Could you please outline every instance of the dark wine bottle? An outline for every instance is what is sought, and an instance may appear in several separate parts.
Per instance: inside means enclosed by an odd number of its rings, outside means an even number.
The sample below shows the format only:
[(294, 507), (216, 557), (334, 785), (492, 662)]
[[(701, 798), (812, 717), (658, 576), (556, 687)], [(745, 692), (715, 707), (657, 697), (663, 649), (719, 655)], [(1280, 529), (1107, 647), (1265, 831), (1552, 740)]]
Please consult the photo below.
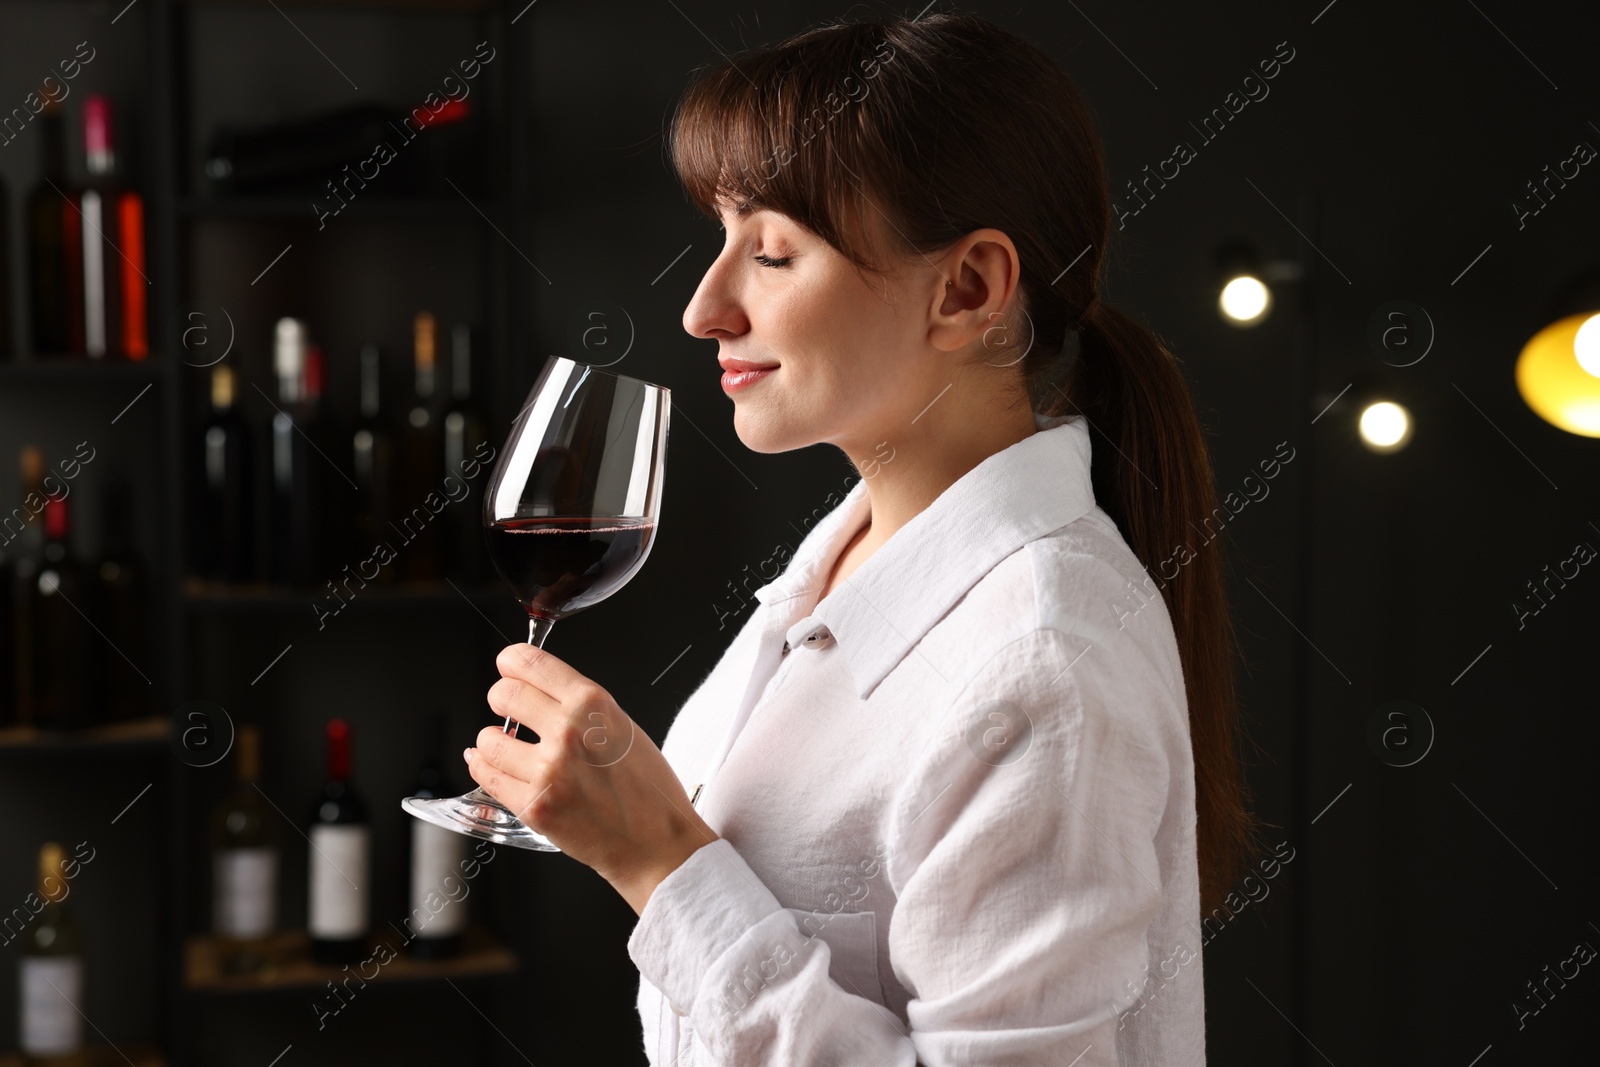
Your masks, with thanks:
[(255, 577), (253, 524), (255, 472), (251, 434), (235, 403), (235, 373), (231, 367), (219, 364), (211, 370), (211, 412), (197, 447), (200, 495), (194, 553), (200, 574), (207, 579), (246, 583)]
[(480, 583), (488, 577), (487, 559), (483, 545), (481, 492), (489, 474), (480, 461), (485, 452), (479, 450), (487, 441), (486, 425), (473, 400), (472, 332), (468, 325), (460, 322), (452, 328), (450, 406), (442, 421), (444, 447), (443, 466), (448, 503), (440, 517), (444, 530), (445, 572), (453, 579), (470, 583)]
[(410, 580), (437, 580), (440, 575), (440, 533), (437, 513), (446, 501), (442, 479), (442, 447), (436, 396), (436, 360), (437, 330), (434, 316), (426, 311), (416, 314), (413, 333), (415, 395), (404, 428), (404, 454), (406, 486), (393, 521), (402, 544), (396, 544), (404, 577)]
[[(467, 885), (462, 876), (466, 866), (468, 837), (418, 819), (411, 819), (408, 855), (410, 876), (410, 910), (406, 925), (409, 952), (419, 959), (436, 959), (454, 956), (461, 952), (468, 916), (466, 901)], [(427, 752), (411, 795), (421, 797), (448, 797), (462, 793), (444, 774), (439, 756), (444, 739), (443, 714), (436, 711), (431, 720)]]
[(5, 254), (0, 255), (0, 362), (12, 358), (15, 343), (13, 335), (16, 304), (11, 289), (10, 254), (11, 243), (10, 200), (9, 192), (4, 180), (0, 177), (0, 250), (5, 250)]
[(70, 891), (68, 867), (76, 867), (76, 861), (68, 861), (61, 845), (51, 842), (42, 846), (39, 856), (37, 898), (41, 908), (24, 930), (19, 990), (20, 1044), (26, 1063), (64, 1067), (83, 1062), (83, 1015), (79, 1012), (84, 1000), (84, 937), (72, 910), (65, 903)]
[(321, 434), (316, 400), (308, 379), (310, 371), (309, 341), (302, 321), (286, 317), (277, 321), (274, 364), (278, 379), (278, 404), (271, 425), (271, 492), (272, 506), (271, 579), (283, 585), (314, 585), (325, 568), (321, 551), (325, 535), (317, 513), (323, 498), (325, 459), (315, 442)]
[(16, 653), (15, 623), (16, 613), (14, 605), (15, 591), (15, 565), (10, 547), (0, 536), (0, 729), (17, 725), (20, 721), (16, 689), (15, 657)]
[(29, 590), (31, 623), (33, 628), (33, 673), (35, 725), (44, 730), (70, 730), (96, 722), (99, 711), (92, 706), (92, 674), (84, 668), (94, 655), (115, 654), (112, 650), (93, 647), (97, 638), (84, 612), (89, 602), (88, 581), (80, 562), (70, 548), (72, 506), (67, 497), (47, 498), (43, 515), (45, 538), (40, 563)]
[(110, 481), (103, 497), (101, 553), (92, 572), (93, 586), (90, 615), (114, 647), (90, 659), (96, 666), (97, 694), (92, 702), (107, 721), (127, 720), (151, 713), (151, 683), (146, 672), (154, 669), (147, 651), (147, 589), (143, 569), (134, 550), (131, 489), (125, 480)]
[(73, 209), (62, 199), (71, 192), (66, 188), (64, 125), (60, 103), (48, 98), (35, 121), (38, 128), (42, 164), (41, 177), (28, 198), (28, 221), (31, 347), (35, 355), (62, 355), (71, 351), (69, 287), (66, 226), (68, 217), (77, 218)]
[[(358, 487), (357, 504), (348, 553), (350, 560), (369, 560), (379, 542), (393, 543), (394, 530), (388, 525), (393, 513), (392, 498), (396, 474), (394, 441), (387, 422), (383, 400), (382, 351), (376, 344), (367, 344), (361, 350), (359, 356), (359, 417), (351, 441), (353, 475)], [(373, 579), (362, 573), (361, 578), (384, 584), (394, 580), (394, 567), (381, 567)]]
[(260, 970), (271, 961), (270, 940), (277, 924), (277, 880), (278, 862), (277, 819), (255, 784), (260, 776), (259, 730), (252, 725), (240, 726), (236, 742), (236, 788), (214, 811), (211, 822), (213, 882), (213, 933), (224, 941), (223, 966), (228, 973), (250, 973)]
[(21, 450), (19, 503), (12, 513), (21, 527), (14, 531), (9, 524), (2, 529), (10, 539), (11, 583), (7, 591), (7, 609), (12, 615), (15, 644), (7, 652), (12, 662), (12, 691), (15, 722), (32, 725), (36, 716), (36, 695), (34, 654), (35, 634), (33, 615), (33, 594), (44, 546), (43, 522), (40, 516), (45, 500), (43, 453), (36, 446), (28, 445)]
[(263, 126), (238, 127), (222, 125), (214, 129), (207, 145), (204, 172), (217, 192), (224, 195), (253, 194), (269, 191), (305, 193), (319, 198), (337, 213), (346, 197), (360, 193), (368, 184), (360, 177), (358, 160), (372, 156), (374, 143), (382, 142), (402, 146), (402, 151), (382, 168), (382, 179), (369, 195), (390, 195), (419, 192), (414, 180), (416, 165), (408, 160), (410, 140), (418, 135), (419, 128), (401, 108), (371, 102), (354, 104)]
[(308, 927), (313, 958), (321, 963), (340, 964), (360, 961), (369, 931), (370, 869), (370, 829), (366, 807), (351, 785), (350, 732), (346, 721), (335, 718), (327, 722), (327, 777), (310, 825)]

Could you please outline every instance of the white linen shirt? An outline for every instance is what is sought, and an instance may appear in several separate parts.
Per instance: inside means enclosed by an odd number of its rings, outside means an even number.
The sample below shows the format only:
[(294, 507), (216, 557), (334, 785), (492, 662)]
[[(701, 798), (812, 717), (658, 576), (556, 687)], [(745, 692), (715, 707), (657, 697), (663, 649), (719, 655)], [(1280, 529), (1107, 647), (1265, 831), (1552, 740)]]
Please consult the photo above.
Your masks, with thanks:
[(841, 551), (871, 515), (863, 480), (807, 534), (784, 573), (755, 592), (760, 603), (715, 667), (680, 709), (661, 748), (701, 813), (721, 838), (701, 847), (654, 889), (626, 945), (641, 974), (637, 1002), (648, 1063), (681, 1067), (768, 1065), (1187, 1067), (1204, 1064), (1204, 1014), (1192, 755), (1180, 658), (1163, 598), (1091, 491), (1089, 435), (1082, 416), (1034, 416), (1039, 431), (979, 463), (894, 534), (820, 602), (816, 598)]

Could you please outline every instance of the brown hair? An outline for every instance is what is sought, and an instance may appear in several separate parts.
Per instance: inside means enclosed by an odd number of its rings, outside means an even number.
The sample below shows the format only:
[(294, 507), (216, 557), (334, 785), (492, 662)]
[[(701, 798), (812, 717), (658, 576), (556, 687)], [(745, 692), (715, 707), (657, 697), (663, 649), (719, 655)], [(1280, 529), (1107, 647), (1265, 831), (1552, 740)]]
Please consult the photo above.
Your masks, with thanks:
[[(827, 241), (861, 269), (872, 269), (863, 217), (879, 214), (910, 252), (932, 253), (985, 226), (1010, 235), (1020, 258), (1019, 302), (1032, 324), (1031, 342), (1020, 367), (1034, 411), (1084, 414), (1091, 430), (1094, 495), (1148, 571), (1168, 560), (1218, 505), (1207, 445), (1187, 386), (1171, 353), (1141, 324), (1098, 298), (1111, 219), (1105, 159), (1085, 104), (1068, 76), (1040, 48), (978, 17), (944, 13), (913, 19), (828, 24), (707, 68), (688, 87), (671, 121), (671, 160), (692, 202), (714, 220), (719, 197), (782, 212)], [(1219, 904), (1258, 841), (1238, 754), (1234, 666), (1237, 650), (1218, 552), (1200, 551), (1161, 584), (1183, 664), (1196, 780), (1197, 838), (1203, 911)]]

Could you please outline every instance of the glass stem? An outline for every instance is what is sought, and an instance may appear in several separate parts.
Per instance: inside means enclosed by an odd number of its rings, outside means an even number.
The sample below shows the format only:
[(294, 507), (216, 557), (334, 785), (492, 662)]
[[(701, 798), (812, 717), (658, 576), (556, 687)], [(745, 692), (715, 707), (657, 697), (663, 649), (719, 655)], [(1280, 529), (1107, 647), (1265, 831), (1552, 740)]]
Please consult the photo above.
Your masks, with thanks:
[[(553, 628), (554, 620), (542, 618), (530, 615), (528, 643), (542, 649), (544, 643)], [(503, 733), (516, 737), (518, 725), (517, 721), (508, 716), (503, 727)]]

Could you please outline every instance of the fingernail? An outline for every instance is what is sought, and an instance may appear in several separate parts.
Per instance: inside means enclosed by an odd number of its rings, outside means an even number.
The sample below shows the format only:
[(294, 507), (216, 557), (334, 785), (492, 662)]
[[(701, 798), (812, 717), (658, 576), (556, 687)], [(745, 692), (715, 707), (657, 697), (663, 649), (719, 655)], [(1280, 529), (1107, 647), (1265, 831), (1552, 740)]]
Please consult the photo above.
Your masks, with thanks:
[(465, 762), (470, 763), (472, 758), (473, 749), (469, 747), (463, 750), (463, 758)]

